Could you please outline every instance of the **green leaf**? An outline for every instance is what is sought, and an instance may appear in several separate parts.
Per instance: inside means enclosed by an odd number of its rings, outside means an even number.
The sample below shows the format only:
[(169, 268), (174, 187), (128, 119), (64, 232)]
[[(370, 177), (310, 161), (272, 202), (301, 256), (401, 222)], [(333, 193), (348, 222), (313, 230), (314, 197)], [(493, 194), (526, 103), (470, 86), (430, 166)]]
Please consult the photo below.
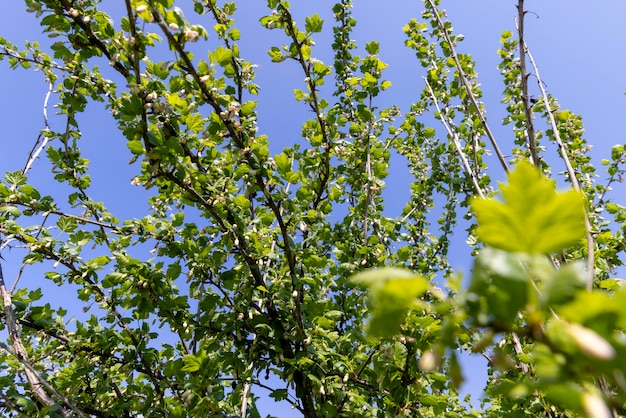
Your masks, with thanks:
[(307, 61), (310, 59), (311, 55), (311, 48), (307, 45), (302, 45), (301, 48), (301, 53), (304, 60)]
[(315, 33), (320, 32), (322, 31), (323, 23), (323, 19), (320, 18), (318, 14), (315, 14), (311, 16), (307, 16), (305, 19), (305, 28), (306, 32), (311, 33)]
[(585, 265), (583, 261), (579, 260), (574, 262), (568, 263), (561, 267), (546, 283), (542, 293), (543, 299), (546, 305), (551, 306), (561, 305), (570, 302), (574, 297), (577, 291), (585, 289), (586, 284)]
[(193, 133), (198, 133), (203, 129), (204, 125), (202, 115), (198, 114), (189, 114), (185, 116), (185, 123), (190, 131), (195, 132)]
[(351, 280), (355, 283), (363, 285), (368, 288), (368, 294), (367, 303), (371, 316), (367, 326), (368, 334), (375, 337), (389, 337), (398, 333), (410, 308), (414, 305), (416, 298), (424, 293), (429, 287), (426, 279), (407, 270), (395, 268), (380, 268), (366, 271), (353, 276)]
[(228, 33), (228, 36), (231, 40), (236, 41), (240, 40), (241, 35), (239, 30), (235, 28), (231, 28)]
[(502, 326), (507, 327), (513, 323), (518, 313), (527, 303), (531, 289), (529, 285), (529, 275), (524, 269), (520, 260), (519, 255), (491, 248), (484, 248), (477, 257), (472, 272), (472, 277), (466, 298), (469, 312), (481, 326), (494, 322)]
[(274, 46), (268, 51), (268, 55), (271, 57), (271, 61), (274, 62), (281, 62), (285, 60), (287, 58), (283, 54), (279, 48)]
[(233, 202), (236, 206), (241, 208), (243, 209), (247, 209), (250, 207), (250, 203), (249, 199), (245, 196), (241, 194), (234, 197)]
[(282, 175), (290, 171), (291, 171), (291, 163), (290, 158), (284, 153), (280, 153), (282, 154), (277, 154), (274, 158), (274, 159), (276, 163), (278, 173)]
[(194, 372), (199, 371), (201, 367), (203, 362), (206, 358), (206, 354), (202, 351), (201, 351), (196, 354), (190, 354), (183, 357), (184, 366), (181, 370), (184, 372)]
[(288, 393), (287, 389), (277, 389), (270, 392), (269, 397), (273, 398), (276, 401), (280, 401), (284, 400), (288, 398)]
[(127, 146), (131, 152), (132, 153), (136, 155), (140, 155), (144, 153), (144, 149), (143, 144), (141, 141), (137, 140), (127, 141)]
[(584, 196), (579, 192), (572, 190), (562, 193), (556, 193), (554, 181), (545, 179), (537, 168), (526, 162), (521, 162), (509, 176), (509, 183), (499, 185), (504, 202), (493, 199), (474, 198), (471, 203), (478, 222), (476, 233), (479, 239), (489, 246), (513, 252), (536, 253), (548, 253), (560, 251), (575, 243), (585, 235), (585, 217)]
[(217, 62), (219, 65), (224, 66), (229, 64), (231, 60), (232, 54), (231, 50), (220, 46), (211, 53), (210, 56), (212, 62)]
[(9, 172), (5, 173), (5, 180), (10, 184), (16, 186), (20, 186), (26, 184), (27, 180), (27, 177), (23, 175), (21, 171), (17, 171), (13, 172)]
[(375, 41), (371, 41), (366, 44), (366, 50), (369, 54), (374, 55), (378, 54), (380, 49), (379, 47), (379, 43)]
[(247, 116), (253, 113), (256, 107), (257, 103), (256, 101), (252, 100), (250, 100), (241, 105), (240, 111), (240, 115)]
[(63, 216), (57, 221), (57, 225), (61, 231), (68, 233), (72, 233), (77, 227), (77, 222), (75, 219)]
[(173, 263), (168, 266), (166, 276), (167, 274), (167, 277), (173, 280), (175, 280), (180, 276), (182, 269), (179, 263)]
[(20, 216), (21, 212), (18, 207), (10, 205), (3, 205), (1, 206), (0, 207), (0, 214), (3, 213), (9, 214), (15, 217), (16, 217)]

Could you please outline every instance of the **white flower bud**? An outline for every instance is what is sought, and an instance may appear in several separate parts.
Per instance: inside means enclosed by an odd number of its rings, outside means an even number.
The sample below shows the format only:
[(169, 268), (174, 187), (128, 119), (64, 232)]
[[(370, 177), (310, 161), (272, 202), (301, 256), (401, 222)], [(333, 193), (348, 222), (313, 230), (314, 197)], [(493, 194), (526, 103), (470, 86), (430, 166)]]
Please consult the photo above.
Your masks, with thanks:
[(435, 370), (438, 366), (439, 360), (434, 352), (431, 350), (423, 353), (419, 361), (419, 366), (421, 370), (426, 372)]
[(186, 29), (183, 29), (183, 34), (185, 37), (187, 41), (192, 42), (196, 41), (199, 36), (199, 33), (196, 31), (192, 30), (188, 28), (184, 28)]
[(171, 23), (168, 25), (171, 30), (175, 31), (179, 30), (179, 25), (175, 23)]
[(577, 324), (568, 324), (568, 332), (575, 341), (582, 352), (591, 357), (601, 360), (610, 360), (614, 358), (616, 354), (615, 350), (611, 344), (594, 331), (590, 329)]
[(583, 404), (587, 417), (592, 418), (611, 418), (613, 415), (604, 401), (600, 397), (595, 394), (589, 393), (585, 393), (582, 400)]
[(137, 14), (138, 13), (142, 13), (148, 10), (148, 6), (144, 4), (140, 4), (136, 9)]

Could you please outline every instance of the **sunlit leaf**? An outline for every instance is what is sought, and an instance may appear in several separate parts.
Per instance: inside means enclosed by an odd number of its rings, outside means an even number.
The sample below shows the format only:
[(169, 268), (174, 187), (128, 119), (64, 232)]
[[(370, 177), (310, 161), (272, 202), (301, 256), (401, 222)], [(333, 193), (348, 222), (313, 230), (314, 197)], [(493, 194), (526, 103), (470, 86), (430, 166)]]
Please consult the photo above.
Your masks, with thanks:
[(323, 25), (323, 21), (318, 14), (315, 14), (311, 16), (307, 16), (305, 19), (305, 30), (310, 33), (312, 33), (321, 32)]
[(573, 190), (561, 193), (556, 193), (554, 181), (545, 179), (537, 169), (528, 162), (521, 162), (509, 176), (509, 183), (500, 185), (503, 202), (493, 199), (473, 199), (472, 204), (478, 223), (476, 233), (481, 241), (490, 246), (508, 251), (531, 253), (549, 253), (562, 250), (575, 243), (585, 235), (584, 217), (585, 219), (584, 199), (583, 195)]
[(367, 331), (370, 335), (378, 337), (388, 337), (398, 333), (407, 313), (414, 303), (416, 298), (425, 292), (429, 287), (426, 279), (407, 270), (394, 268), (381, 268), (366, 271), (353, 276), (352, 281), (368, 288), (368, 297), (367, 302), (371, 317), (368, 323)]

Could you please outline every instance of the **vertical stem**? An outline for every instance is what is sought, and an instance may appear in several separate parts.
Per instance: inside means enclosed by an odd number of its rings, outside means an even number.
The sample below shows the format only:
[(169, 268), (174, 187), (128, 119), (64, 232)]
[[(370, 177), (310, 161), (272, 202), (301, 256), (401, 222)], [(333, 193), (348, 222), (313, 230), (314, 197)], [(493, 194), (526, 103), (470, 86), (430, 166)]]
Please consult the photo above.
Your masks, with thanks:
[(443, 22), (440, 17), (439, 12), (433, 0), (427, 0), (432, 10), (438, 26), (445, 41), (448, 45), (450, 49), (450, 57), (454, 60), (458, 73), (460, 79), (465, 87), (469, 100), (476, 109), (477, 114), (486, 134), (490, 141), (497, 157), (504, 170), (508, 173), (509, 169), (505, 159), (489, 126), (484, 115), (480, 110), (479, 104), (474, 93), (471, 85), (466, 75), (460, 62), (453, 43)]
[[(568, 156), (566, 147), (560, 136), (557, 124), (555, 119), (553, 110), (551, 109), (548, 95), (543, 85), (539, 72), (538, 67), (529, 49), (527, 49), (528, 57), (533, 67), (535, 74), (549, 118), (557, 145), (558, 145), (561, 156), (564, 162), (572, 185), (575, 190), (582, 191), (577, 179), (575, 171)], [(585, 222), (587, 245), (588, 254), (587, 255), (587, 289), (591, 290), (593, 286), (595, 270), (595, 242), (592, 231), (592, 227), (588, 216), (585, 216)]]
[(526, 46), (524, 38), (524, 21), (526, 13), (524, 9), (524, 0), (518, 0), (518, 25), (517, 23), (520, 57), (520, 67), (522, 94), (521, 98), (523, 103), (526, 125), (526, 129), (528, 145), (531, 156), (532, 162), (535, 166), (539, 167), (539, 160), (536, 143), (536, 139), (532, 117), (532, 107), (529, 101), (528, 84), (529, 73), (527, 72), (526, 65)]

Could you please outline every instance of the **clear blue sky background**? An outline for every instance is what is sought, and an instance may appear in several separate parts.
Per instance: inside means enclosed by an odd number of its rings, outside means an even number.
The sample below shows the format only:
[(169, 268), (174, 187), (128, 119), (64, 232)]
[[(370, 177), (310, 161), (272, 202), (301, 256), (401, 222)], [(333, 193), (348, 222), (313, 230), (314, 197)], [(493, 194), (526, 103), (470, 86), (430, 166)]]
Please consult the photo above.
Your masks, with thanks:
[[(609, 156), (611, 145), (625, 142), (624, 121), (626, 114), (626, 57), (624, 53), (626, 36), (626, 1), (610, 0), (595, 3), (567, 0), (526, 0), (526, 9), (532, 12), (526, 20), (527, 42), (539, 66), (548, 91), (558, 99), (562, 107), (583, 115), (587, 140), (594, 146), (593, 155), (596, 163)], [(301, 125), (310, 115), (305, 106), (294, 101), (293, 88), (304, 88), (303, 75), (295, 63), (272, 64), (266, 53), (270, 46), (286, 43), (279, 31), (269, 32), (257, 24), (264, 12), (263, 1), (243, 1), (235, 17), (242, 32), (241, 55), (261, 66), (257, 71), (257, 82), (262, 89), (259, 99), (259, 125), (262, 133), (268, 133), (274, 152), (298, 139)], [(500, 102), (503, 85), (497, 68), (499, 41), (503, 29), (515, 30), (515, 0), (443, 0), (456, 32), (466, 35), (459, 52), (473, 53), (483, 90), (488, 119), (504, 152), (510, 148), (513, 138), (510, 127), (501, 127), (504, 107)], [(358, 21), (354, 34), (362, 53), (365, 42), (376, 39), (381, 45), (381, 59), (391, 65), (385, 75), (394, 85), (378, 99), (378, 107), (397, 103), (404, 111), (418, 96), (422, 87), (422, 71), (412, 51), (405, 48), (402, 27), (413, 17), (419, 17), (423, 4), (419, 1), (396, 0), (386, 2), (364, 0), (357, 1), (353, 12)], [(93, 104), (80, 118), (85, 156), (91, 159), (94, 199), (105, 201), (110, 210), (121, 218), (142, 216), (148, 208), (145, 192), (129, 184), (138, 167), (124, 164), (129, 158), (124, 139), (101, 104)], [(31, 71), (9, 71), (5, 62), (0, 64), (0, 173), (22, 169), (30, 149), (43, 125), (41, 109), (47, 87), (42, 76)], [(5, 1), (0, 4), (0, 35), (20, 45), (23, 40), (49, 42), (32, 14), (27, 14), (21, 1)], [(327, 63), (331, 62), (332, 15), (330, 11), (334, 1), (304, 1), (292, 0), (297, 22), (303, 23), (305, 14), (319, 13), (326, 21), (324, 33), (317, 37), (313, 54)], [(410, 189), (406, 168), (400, 159), (395, 159), (388, 182), (386, 209), (390, 217), (399, 214)], [(486, 377), (482, 358), (465, 360), (467, 383), (463, 389), (478, 398)], [(60, 187), (52, 180), (46, 160), (39, 160), (32, 173), (32, 182), (45, 193), (53, 194)], [(2, 265), (9, 287), (19, 268), (8, 254), (4, 254), (8, 261)], [(294, 415), (292, 410), (267, 404), (264, 412), (286, 417)], [(470, 262), (462, 248), (454, 259), (461, 271), (467, 271)], [(21, 285), (38, 286), (41, 282), (32, 269)], [(192, 13), (187, 13), (187, 18), (210, 29), (212, 23)], [(59, 290), (50, 290), (48, 296), (54, 306), (61, 302)], [(625, 205), (624, 186), (618, 185), (614, 194)], [(115, 11), (123, 2), (103, 1), (106, 8)], [(52, 126), (60, 128), (62, 120), (53, 118), (54, 109), (49, 107)], [(101, 60), (100, 67), (107, 67), (107, 61)], [(123, 85), (123, 81), (115, 77), (117, 84)], [(530, 89), (538, 95), (536, 85)]]

